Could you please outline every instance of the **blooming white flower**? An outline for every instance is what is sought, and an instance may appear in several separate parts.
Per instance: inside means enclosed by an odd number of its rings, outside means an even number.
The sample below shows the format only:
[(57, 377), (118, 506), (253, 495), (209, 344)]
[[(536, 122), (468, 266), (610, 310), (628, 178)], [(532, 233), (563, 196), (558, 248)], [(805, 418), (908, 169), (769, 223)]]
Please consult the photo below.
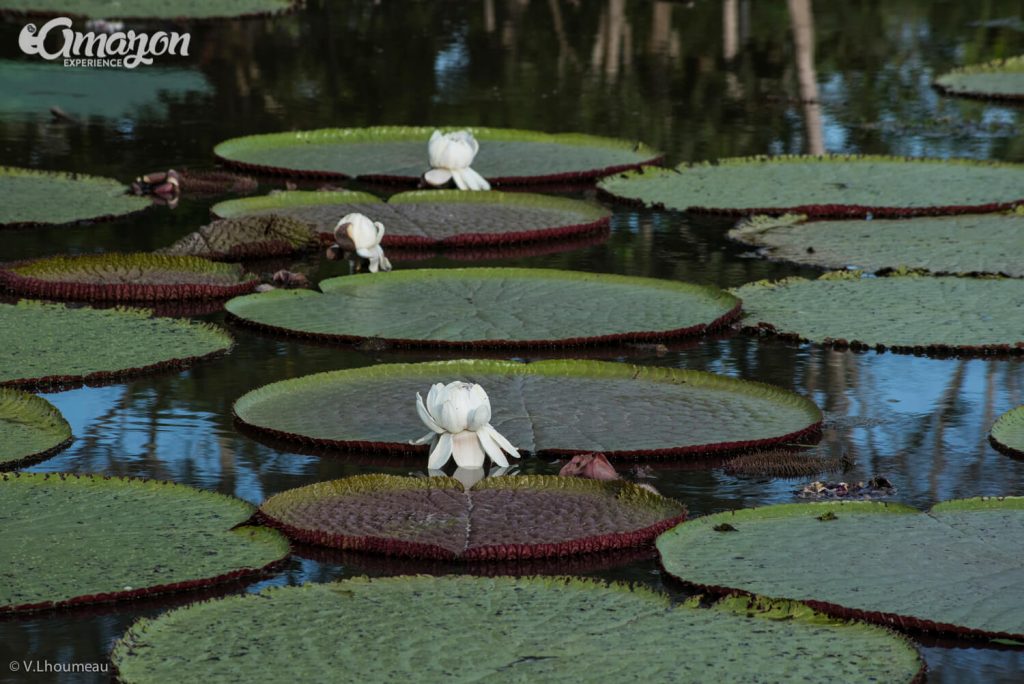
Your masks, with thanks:
[(375, 273), (379, 270), (390, 271), (392, 267), (390, 262), (385, 255), (380, 244), (385, 232), (385, 226), (379, 222), (374, 222), (364, 215), (359, 213), (350, 213), (341, 218), (334, 231), (336, 239), (340, 240), (341, 236), (339, 232), (345, 235), (354, 244), (356, 253), (360, 256), (369, 260), (369, 269), (371, 273)]
[(490, 190), (490, 184), (478, 173), (470, 168), (479, 148), (479, 144), (470, 131), (464, 130), (442, 134), (439, 130), (435, 130), (432, 135), (428, 144), (428, 153), (431, 170), (424, 174), (424, 180), (430, 185), (443, 186), (453, 179), (460, 190)]
[(497, 466), (505, 467), (509, 465), (503, 451), (519, 459), (519, 453), (513, 445), (490, 425), (491, 408), (488, 396), (481, 386), (477, 384), (456, 381), (446, 385), (438, 383), (431, 387), (425, 403), (421, 395), (417, 393), (417, 411), (421, 420), (432, 431), (414, 443), (419, 444), (432, 443), (428, 464), (428, 469), (440, 469), (452, 456), (458, 466), (464, 468), (482, 468), (488, 455)]

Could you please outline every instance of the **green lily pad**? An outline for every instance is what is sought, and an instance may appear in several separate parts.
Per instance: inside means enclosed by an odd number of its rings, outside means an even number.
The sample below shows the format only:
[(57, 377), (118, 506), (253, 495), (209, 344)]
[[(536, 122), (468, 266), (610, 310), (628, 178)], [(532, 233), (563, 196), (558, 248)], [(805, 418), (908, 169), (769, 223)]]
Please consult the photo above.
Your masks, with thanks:
[(804, 222), (804, 217), (791, 215), (775, 218), (761, 215), (742, 222), (728, 234), (730, 238), (762, 249), (769, 258), (834, 269), (855, 268), (870, 272), (884, 272), (906, 268), (938, 274), (1001, 274), (1013, 277), (1024, 277), (1024, 263), (1010, 246), (1020, 239), (1024, 229), (1024, 214), (990, 214), (916, 218), (911, 220), (825, 221)]
[(58, 409), (43, 398), (14, 389), (0, 387), (0, 470), (13, 470), (46, 459), (69, 445), (72, 440), (72, 430)]
[(55, 106), (80, 122), (86, 122), (92, 117), (119, 118), (141, 118), (147, 114), (161, 118), (169, 116), (172, 103), (185, 102), (186, 97), (212, 95), (212, 87), (200, 70), (160, 67), (159, 62), (137, 69), (92, 68), (70, 69), (59, 63), (32, 61), (0, 60), (0, 89), (5, 95), (0, 104), (0, 113), (19, 115), (37, 120)]
[(198, 257), (157, 255), (146, 253), (121, 254), (106, 253), (75, 256), (59, 256), (40, 259), (0, 269), (0, 285), (19, 295), (52, 299), (129, 302), (134, 301), (148, 301), (227, 298), (254, 291), (259, 282), (258, 276), (244, 273), (240, 266), (216, 263)]
[(202, 19), (229, 18), (273, 14), (288, 11), (297, 5), (296, 0), (176, 0), (173, 4), (156, 0), (133, 0), (129, 5), (121, 0), (0, 0), (0, 12), (5, 12), (38, 16), (62, 16), (109, 19)]
[(940, 75), (935, 79), (935, 87), (948, 94), (972, 97), (1014, 100), (1024, 98), (1024, 56), (1016, 56), (1011, 58), (995, 60), (987, 63), (965, 66)]
[(867, 216), (884, 217), (984, 212), (1008, 208), (1024, 202), (1024, 165), (958, 160), (911, 159), (879, 156), (846, 156), (829, 155), (734, 158), (677, 167), (673, 169), (650, 168), (608, 177), (599, 182), (599, 189), (621, 199), (669, 209), (730, 214), (773, 214), (795, 213), (818, 217), (844, 217)]
[(282, 535), (264, 528), (240, 527), (255, 512), (252, 506), (235, 498), (165, 482), (83, 475), (20, 473), (0, 475), (0, 534), (5, 550), (0, 559), (0, 612), (36, 610), (125, 599), (188, 589), (256, 574), (287, 556), (290, 547)]
[[(907, 506), (870, 502), (787, 504), (705, 516), (675, 527), (656, 541), (665, 571), (691, 584), (802, 601), (815, 608), (837, 616), (861, 618), (892, 626), (973, 636), (1024, 640), (1024, 497), (1000, 499), (970, 499), (940, 503), (925, 514)], [(726, 535), (715, 529), (727, 524), (735, 529)]]
[(157, 252), (161, 254), (182, 256), (187, 255), (229, 261), (286, 256), (317, 248), (320, 243), (318, 235), (306, 221), (274, 213), (266, 215), (254, 215), (215, 221), (183, 237), (171, 245)]
[(1011, 410), (999, 417), (991, 429), (990, 440), (995, 447), (1006, 454), (1017, 457), (1024, 458), (1024, 405)]
[(194, 605), (137, 622), (115, 646), (111, 657), (122, 682), (201, 681), (213, 683), (255, 680), (266, 682), (314, 681), (328, 673), (341, 673), (353, 681), (439, 682), (448, 680), (500, 682), (559, 682), (602, 681), (693, 681), (910, 682), (924, 670), (920, 657), (910, 641), (876, 626), (832, 620), (798, 605), (761, 600), (727, 599), (707, 609), (693, 601), (673, 607), (667, 597), (639, 587), (565, 578), (496, 578), (410, 576), (378, 579), (356, 578), (334, 583), (268, 589), (256, 595), (236, 596)]
[(381, 475), (365, 475), (309, 485), (273, 496), (260, 507), (261, 518), (296, 541), (351, 550), (371, 551), (387, 555), (469, 561), (513, 560), (565, 556), (646, 545), (662, 532), (685, 519), (685, 506), (623, 480), (606, 482), (576, 478), (538, 475), (485, 478), (468, 490), (456, 479), (445, 477), (416, 478)]
[(703, 334), (729, 325), (739, 314), (740, 301), (716, 288), (655, 279), (543, 269), (478, 268), (474, 269), (423, 269), (332, 278), (320, 282), (321, 293), (308, 290), (280, 290), (235, 298), (225, 305), (230, 314), (246, 324), (290, 335), (343, 342), (376, 337), (397, 345), (511, 347), (591, 344), (674, 338)]
[(394, 195), (385, 204), (370, 194), (353, 192), (293, 191), (275, 193), (267, 196), (229, 200), (216, 205), (211, 210), (215, 215), (227, 218), (252, 215), (281, 214), (308, 222), (321, 234), (332, 234), (340, 218), (351, 212), (362, 213), (386, 225), (383, 247), (452, 247), (512, 243), (569, 237), (606, 230), (611, 214), (607, 210), (582, 201), (536, 194), (492, 192), (466, 192), (454, 190), (409, 191)]
[[(354, 177), (388, 182), (416, 183), (429, 168), (427, 146), (434, 127), (385, 127), (311, 130), (259, 135), (231, 139), (216, 146), (214, 152), (221, 161), (232, 166), (264, 172), (321, 177)], [(471, 167), (493, 184), (513, 184), (584, 180), (658, 161), (661, 155), (641, 143), (579, 134), (551, 134), (529, 131), (470, 127), (481, 148)]]
[(69, 387), (84, 383), (100, 383), (123, 377), (165, 369), (185, 367), (199, 359), (228, 351), (233, 341), (225, 331), (209, 324), (154, 317), (145, 309), (112, 309), (70, 308), (64, 305), (23, 300), (14, 305), (0, 303), (0, 385)]
[(150, 206), (151, 200), (127, 194), (125, 186), (113, 179), (69, 173), (40, 171), (21, 168), (0, 166), (0, 227), (20, 227), (49, 224), (61, 224), (89, 220), (103, 220), (140, 211)]
[(841, 348), (889, 350), (902, 353), (957, 354), (1024, 353), (1024, 282), (1018, 279), (986, 278), (925, 277), (913, 275), (896, 275), (883, 278), (862, 277), (856, 272), (835, 272), (817, 279), (789, 278), (775, 282), (762, 281), (748, 284), (732, 291), (744, 302), (744, 323), (749, 329)]
[(811, 401), (780, 388), (703, 372), (605, 362), (556, 360), (524, 364), (505, 361), (456, 361), (413, 364), (393, 364), (316, 374), (274, 383), (244, 394), (233, 406), (237, 419), (257, 432), (320, 446), (355, 449), (383, 449), (426, 456), (427, 447), (408, 444), (427, 432), (415, 409), (415, 396), (435, 383), (459, 379), (481, 384), (491, 398), (492, 425), (522, 451), (560, 455), (601, 451), (611, 457), (680, 456), (748, 450), (772, 444), (795, 442), (816, 435), (822, 413)]

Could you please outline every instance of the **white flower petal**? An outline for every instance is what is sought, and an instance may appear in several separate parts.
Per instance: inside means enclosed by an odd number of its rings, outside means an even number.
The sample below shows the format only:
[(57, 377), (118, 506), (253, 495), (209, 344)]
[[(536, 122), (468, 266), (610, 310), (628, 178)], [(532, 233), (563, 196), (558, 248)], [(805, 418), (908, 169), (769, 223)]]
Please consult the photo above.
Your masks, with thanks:
[[(435, 442), (434, 440), (438, 439), (439, 433), (429, 432), (421, 438), (411, 441), (410, 444), (418, 445)], [(431, 450), (433, 447), (432, 443)]]
[(472, 190), (479, 191), (486, 191), (491, 189), (489, 182), (473, 169), (467, 167), (460, 172), (466, 185)]
[(470, 189), (463, 176), (462, 171), (457, 169), (452, 169), (451, 173), (455, 183), (458, 189), (466, 191)]
[(433, 168), (424, 174), (423, 179), (427, 184), (436, 187), (441, 187), (447, 185), (452, 179), (452, 173), (449, 169)]
[(491, 425), (487, 425), (478, 432), (487, 432), (490, 437), (506, 452), (510, 455), (516, 458), (520, 458), (520, 455), (517, 449), (502, 435)]
[(477, 436), (477, 432), (463, 431), (452, 436), (453, 442), (453, 456), (457, 465), (462, 468), (482, 468), (486, 458), (486, 455)]
[(458, 433), (466, 430), (468, 423), (468, 412), (465, 404), (456, 393), (449, 392), (448, 397), (443, 404), (439, 423), (446, 431), (453, 433)]
[(491, 421), (491, 408), (488, 396), (482, 387), (478, 384), (473, 384), (469, 391), (470, 400), (474, 408), (469, 417), (468, 425), (468, 429), (473, 430), (478, 430)]
[(507, 468), (509, 464), (501, 449), (491, 436), (489, 431), (483, 430), (476, 433), (482, 447), (487, 454), (496, 465)]
[(443, 403), (447, 395), (445, 385), (441, 383), (436, 383), (431, 388), (428, 393), (426, 401), (426, 408), (433, 418), (439, 423)]
[(444, 432), (443, 428), (441, 428), (427, 410), (422, 397), (418, 391), (416, 394), (417, 399), (416, 404), (416, 408), (421, 421), (433, 432), (439, 434)]
[(428, 464), (428, 469), (439, 469), (443, 467), (451, 457), (453, 452), (453, 437), (450, 433), (445, 433), (440, 435), (435, 446), (429, 455)]

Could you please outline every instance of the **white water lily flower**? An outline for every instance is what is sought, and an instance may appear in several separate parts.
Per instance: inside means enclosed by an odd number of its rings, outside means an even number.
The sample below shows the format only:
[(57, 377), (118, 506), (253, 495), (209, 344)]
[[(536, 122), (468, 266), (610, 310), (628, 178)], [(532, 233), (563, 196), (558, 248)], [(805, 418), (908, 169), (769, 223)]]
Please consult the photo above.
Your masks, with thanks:
[(458, 466), (464, 468), (482, 468), (488, 455), (497, 466), (505, 467), (509, 465), (503, 451), (516, 458), (520, 456), (516, 448), (490, 425), (491, 408), (488, 396), (481, 386), (477, 384), (456, 381), (445, 385), (438, 383), (431, 387), (425, 403), (421, 395), (417, 393), (417, 411), (421, 419), (431, 432), (415, 442), (417, 444), (432, 443), (428, 464), (428, 469), (440, 469), (453, 457)]
[(424, 180), (430, 185), (441, 186), (454, 179), (456, 186), (462, 190), (490, 190), (490, 184), (478, 173), (470, 168), (479, 148), (479, 144), (471, 132), (464, 130), (442, 134), (439, 130), (434, 130), (428, 145), (428, 153), (431, 170), (424, 174)]
[(334, 231), (336, 239), (340, 239), (339, 231), (348, 237), (354, 245), (356, 254), (369, 260), (369, 272), (374, 273), (380, 271), (390, 271), (392, 267), (390, 262), (385, 255), (380, 244), (386, 230), (382, 223), (372, 221), (365, 215), (358, 213), (350, 213), (341, 218)]

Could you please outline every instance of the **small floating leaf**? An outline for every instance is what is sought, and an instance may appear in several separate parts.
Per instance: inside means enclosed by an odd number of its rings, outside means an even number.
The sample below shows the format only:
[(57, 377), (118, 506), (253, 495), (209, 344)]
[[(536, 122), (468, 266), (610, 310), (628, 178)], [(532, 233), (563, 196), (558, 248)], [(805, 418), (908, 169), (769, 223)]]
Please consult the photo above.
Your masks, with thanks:
[(264, 520), (296, 541), (351, 550), (372, 551), (388, 555), (471, 561), (514, 560), (573, 555), (649, 544), (658, 534), (685, 519), (685, 506), (624, 481), (609, 482), (543, 475), (486, 478), (467, 491), (458, 480), (444, 477), (416, 478), (381, 475), (365, 475), (309, 485), (270, 497), (259, 509)]
[(417, 364), (391, 364), (319, 374), (273, 383), (243, 395), (234, 406), (235, 415), (246, 425), (265, 434), (324, 447), (386, 450), (425, 455), (427, 448), (408, 444), (426, 432), (414, 408), (415, 396), (435, 383), (458, 379), (483, 385), (491, 400), (493, 426), (521, 450), (556, 454), (602, 452), (610, 457), (681, 456), (752, 449), (769, 444), (812, 438), (822, 417), (818, 408), (809, 400), (779, 388), (704, 372), (587, 361), (543, 361), (526, 364), (503, 361), (454, 361)]
[(227, 298), (253, 291), (259, 283), (257, 275), (245, 274), (239, 266), (215, 263), (198, 257), (157, 255), (146, 253), (121, 254), (105, 253), (76, 256), (56, 256), (0, 268), (0, 285), (19, 295), (52, 299), (103, 301), (149, 301)]
[(201, 358), (223, 352), (230, 348), (233, 339), (224, 331), (212, 325), (151, 316), (147, 309), (112, 309), (70, 308), (64, 305), (22, 300), (16, 305), (0, 304), (0, 385), (49, 386), (63, 387), (105, 381), (157, 370), (184, 367)]
[(270, 214), (283, 215), (309, 222), (320, 233), (332, 234), (339, 219), (349, 213), (362, 213), (386, 226), (383, 247), (473, 247), (563, 238), (597, 232), (607, 227), (610, 215), (607, 210), (579, 200), (524, 193), (441, 191), (400, 192), (385, 203), (370, 194), (352, 192), (296, 191), (280, 192), (265, 196), (225, 201), (212, 207), (213, 214), (227, 218)]
[[(413, 184), (428, 170), (427, 142), (435, 128), (428, 127), (374, 127), (370, 128), (326, 129), (258, 135), (231, 139), (216, 146), (214, 152), (224, 163), (241, 168), (294, 175), (326, 177), (355, 177)], [(661, 158), (658, 153), (636, 142), (578, 134), (552, 134), (508, 129), (470, 128), (481, 145), (472, 167), (493, 184), (516, 184), (584, 180), (654, 162)]]
[(798, 213), (816, 217), (901, 216), (992, 211), (1024, 202), (1024, 165), (958, 160), (909, 159), (879, 156), (845, 156), (829, 155), (820, 157), (802, 156), (759, 157), (722, 159), (713, 163), (685, 164), (673, 169), (650, 168), (602, 179), (598, 188), (619, 198), (677, 210), (734, 214), (773, 214)]
[[(798, 600), (832, 615), (865, 619), (890, 626), (953, 634), (1022, 640), (1024, 629), (1024, 497), (962, 499), (938, 504), (926, 513), (902, 505), (867, 502), (784, 504), (694, 518), (657, 538), (663, 566), (671, 575), (695, 585)], [(712, 529), (724, 520), (742, 527), (744, 534), (722, 535)]]
[(21, 168), (0, 166), (0, 227), (15, 227), (45, 224), (61, 224), (79, 221), (107, 219), (143, 210), (151, 205), (150, 199), (126, 194), (125, 186), (113, 179), (69, 173), (40, 171)]
[(1005, 59), (998, 59), (987, 63), (971, 65), (955, 69), (936, 77), (935, 86), (948, 94), (972, 97), (999, 99), (1024, 99), (1024, 56), (1016, 56)]
[(763, 681), (838, 682), (911, 682), (924, 671), (921, 659), (910, 641), (877, 627), (828, 619), (800, 605), (742, 598), (728, 599), (708, 608), (670, 604), (666, 597), (642, 588), (577, 579), (438, 577), (414, 576), (376, 579), (356, 578), (334, 583), (268, 589), (256, 595), (235, 596), (182, 608), (137, 622), (115, 646), (111, 657), (121, 680), (129, 684), (168, 681), (236, 682), (241, 681), (284, 682), (314, 679), (325, 671), (363, 682), (399, 681), (436, 682), (452, 680), (498, 682), (664, 681), (670, 672), (672, 681), (744, 682)]
[(1014, 277), (1024, 277), (1024, 262), (1018, 252), (1007, 246), (1020, 242), (1024, 227), (1024, 215), (995, 213), (944, 217), (926, 217), (904, 220), (781, 222), (758, 217), (743, 222), (728, 234), (731, 238), (763, 249), (770, 258), (835, 269), (853, 267), (869, 272), (889, 271), (904, 267), (939, 274), (1001, 274)]
[(251, 517), (255, 508), (240, 500), (171, 483), (120, 478), (58, 474), (21, 473), (0, 475), (0, 536), (5, 550), (0, 559), (0, 612), (34, 610), (141, 597), (150, 594), (189, 589), (254, 574), (288, 555), (288, 541), (272, 530), (249, 527), (235, 528)]
[(656, 279), (542, 269), (482, 268), (474, 269), (418, 269), (380, 275), (368, 274), (327, 279), (319, 284), (323, 294), (310, 291), (278, 291), (236, 298), (225, 304), (228, 311), (243, 322), (280, 333), (344, 342), (376, 337), (398, 345), (512, 347), (612, 343), (693, 336), (724, 327), (738, 316), (740, 301), (716, 288)]
[(14, 389), (0, 387), (0, 470), (12, 470), (45, 459), (67, 446), (72, 438), (71, 428), (58, 410), (43, 398)]
[(868, 278), (855, 273), (839, 272), (813, 280), (791, 278), (772, 283), (758, 282), (744, 285), (733, 292), (744, 301), (744, 323), (752, 329), (843, 348), (887, 348), (897, 352), (947, 354), (1019, 353), (1024, 351), (1024, 281), (1017, 279), (978, 279), (974, 278), (899, 276)]
[(996, 448), (1012, 456), (1024, 458), (1024, 406), (1020, 406), (1007, 412), (999, 417), (991, 429), (990, 439)]

